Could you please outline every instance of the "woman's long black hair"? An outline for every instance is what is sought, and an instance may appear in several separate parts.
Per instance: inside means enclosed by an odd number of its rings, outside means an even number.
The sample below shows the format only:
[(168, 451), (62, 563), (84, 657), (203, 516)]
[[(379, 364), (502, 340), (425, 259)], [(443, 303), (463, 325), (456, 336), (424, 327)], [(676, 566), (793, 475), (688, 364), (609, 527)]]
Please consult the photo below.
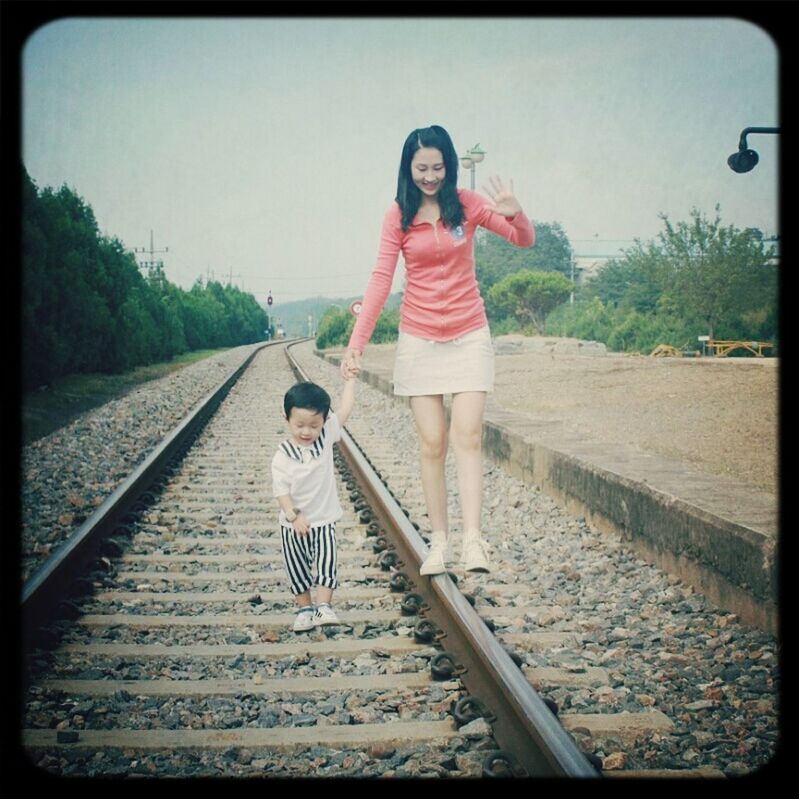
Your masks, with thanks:
[(442, 153), (445, 169), (445, 177), (437, 196), (441, 212), (441, 217), (446, 226), (454, 228), (464, 221), (464, 210), (457, 193), (458, 157), (451, 139), (446, 130), (439, 126), (433, 125), (429, 127), (417, 129), (411, 132), (404, 143), (399, 171), (396, 201), (399, 205), (402, 213), (402, 226), (403, 232), (408, 229), (421, 204), (422, 193), (413, 181), (411, 170), (411, 162), (416, 151), (424, 147), (437, 149)]

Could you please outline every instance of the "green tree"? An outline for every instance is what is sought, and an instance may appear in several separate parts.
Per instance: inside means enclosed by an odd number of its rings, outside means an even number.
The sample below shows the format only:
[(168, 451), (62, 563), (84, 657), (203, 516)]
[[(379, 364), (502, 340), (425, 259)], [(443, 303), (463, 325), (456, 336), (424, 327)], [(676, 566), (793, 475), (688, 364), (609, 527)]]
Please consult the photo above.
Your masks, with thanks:
[(120, 352), (117, 361), (119, 372), (154, 361), (158, 350), (158, 333), (154, 320), (143, 301), (142, 293), (137, 291), (130, 294), (120, 307), (117, 318), (117, 340)]
[(24, 391), (66, 374), (81, 372), (117, 372), (157, 360), (167, 360), (189, 348), (208, 348), (252, 343), (262, 339), (269, 319), (254, 297), (228, 285), (196, 283), (188, 293), (168, 282), (161, 265), (149, 269), (146, 279), (140, 272), (134, 258), (117, 239), (101, 236), (91, 207), (69, 187), (39, 189), (22, 166), (22, 294), (21, 335)]
[[(348, 344), (356, 319), (349, 310), (330, 307), (323, 314), (317, 330), (316, 343), (317, 348), (322, 349), (334, 347), (343, 347)], [(395, 309), (385, 310), (379, 316), (370, 340), (374, 344), (389, 342), (398, 339), (399, 309)]]
[(476, 239), (475, 250), (476, 273), (481, 286), (486, 291), (506, 276), (525, 269), (545, 271), (557, 271), (570, 276), (573, 260), (573, 252), (567, 236), (558, 223), (536, 222), (535, 227), (535, 244), (529, 248), (522, 248), (514, 246), (498, 235), (488, 232)]
[(654, 312), (663, 293), (669, 289), (672, 271), (670, 265), (662, 256), (660, 249), (653, 243), (643, 243), (636, 241), (634, 247), (626, 251), (623, 258), (612, 259), (606, 263), (598, 273), (587, 281), (582, 293), (587, 298), (597, 297), (606, 305), (612, 307), (627, 307), (642, 313)]
[(574, 260), (573, 252), (567, 236), (558, 223), (537, 222), (535, 226), (536, 242), (531, 248), (520, 248), (511, 244), (501, 237), (490, 232), (480, 231), (475, 243), (476, 274), (482, 295), (485, 299), (487, 316), (492, 323), (498, 323), (511, 318), (508, 313), (497, 306), (491, 299), (490, 289), (508, 275), (525, 270), (554, 271), (570, 276)]
[(370, 341), (375, 344), (388, 342), (397, 340), (400, 316), (399, 309), (383, 310), (378, 318)]
[[(691, 221), (672, 224), (664, 214), (665, 229), (656, 240), (646, 243), (638, 242), (620, 258), (608, 262), (578, 293), (578, 299), (599, 300), (607, 310), (611, 323), (604, 342), (628, 349), (635, 338), (635, 349), (645, 351), (654, 337), (661, 337), (652, 344), (668, 343), (679, 347), (689, 343), (695, 348), (697, 334), (709, 334), (716, 338), (762, 339), (777, 342), (777, 292), (778, 276), (773, 246), (768, 248), (759, 230), (722, 226), (717, 205), (715, 219), (709, 221), (695, 208), (691, 214)], [(554, 318), (561, 329), (572, 331), (581, 327), (574, 318), (560, 312)], [(633, 311), (655, 321), (651, 323), (630, 315)], [(578, 302), (575, 314), (581, 314), (586, 306)]]
[(776, 302), (776, 268), (773, 264), (775, 253), (773, 246), (766, 247), (761, 232), (751, 229), (741, 230), (732, 226), (722, 227), (718, 206), (716, 206), (716, 217), (711, 221), (695, 208), (691, 213), (692, 222), (671, 223), (666, 215), (661, 215), (666, 230), (659, 235), (660, 251), (670, 268), (673, 281), (670, 293), (689, 318), (700, 319), (710, 337), (715, 337), (724, 326), (731, 326), (745, 314), (773, 307)]
[(330, 307), (321, 317), (317, 331), (316, 343), (317, 349), (345, 346), (348, 342), (355, 323), (355, 318), (349, 311)]
[(596, 341), (606, 342), (613, 327), (613, 312), (605, 306), (597, 296), (589, 300), (576, 301), (573, 305), (565, 304), (554, 310), (548, 319), (548, 325), (554, 335), (564, 336)]
[(541, 334), (545, 334), (547, 316), (557, 307), (567, 300), (574, 285), (563, 275), (556, 272), (542, 272), (525, 270), (508, 276), (491, 288), (489, 295), (495, 304), (512, 315), (524, 326), (532, 325)]

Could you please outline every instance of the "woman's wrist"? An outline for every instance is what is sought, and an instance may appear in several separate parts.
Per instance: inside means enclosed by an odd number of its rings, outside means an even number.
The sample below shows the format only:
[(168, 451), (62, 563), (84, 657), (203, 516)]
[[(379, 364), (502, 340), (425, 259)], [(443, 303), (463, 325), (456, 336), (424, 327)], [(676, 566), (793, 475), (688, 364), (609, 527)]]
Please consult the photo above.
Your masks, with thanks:
[(301, 513), (301, 510), (295, 507), (296, 508), (292, 508), (291, 513), (284, 512), (287, 522), (293, 523)]

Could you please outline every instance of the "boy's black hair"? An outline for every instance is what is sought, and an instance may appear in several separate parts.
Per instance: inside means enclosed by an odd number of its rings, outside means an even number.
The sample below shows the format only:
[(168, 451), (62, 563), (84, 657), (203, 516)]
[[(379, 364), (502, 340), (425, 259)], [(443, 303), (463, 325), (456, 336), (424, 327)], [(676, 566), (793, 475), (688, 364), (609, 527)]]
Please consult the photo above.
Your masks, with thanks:
[(284, 397), (284, 410), (286, 418), (290, 418), (292, 409), (296, 408), (311, 410), (322, 415), (326, 421), (330, 409), (331, 401), (329, 394), (321, 387), (311, 382), (299, 382), (287, 391)]

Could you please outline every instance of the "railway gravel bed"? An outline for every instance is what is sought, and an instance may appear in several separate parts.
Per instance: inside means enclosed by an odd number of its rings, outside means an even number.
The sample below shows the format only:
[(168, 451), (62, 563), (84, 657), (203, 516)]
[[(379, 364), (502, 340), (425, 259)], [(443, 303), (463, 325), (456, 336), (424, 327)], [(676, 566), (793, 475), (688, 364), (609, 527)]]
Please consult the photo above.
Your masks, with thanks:
[(292, 381), (282, 350), (261, 352), (192, 448), (130, 530), (130, 538), (104, 575), (94, 573), (94, 592), (73, 602), (75, 618), (50, 623), (53, 641), (28, 655), (23, 738), (24, 751), (35, 766), (55, 775), (104, 776), (124, 774), (164, 776), (479, 776), (486, 753), (497, 749), (488, 723), (479, 719), (458, 729), (449, 711), (465, 691), (457, 679), (433, 680), (429, 665), (437, 649), (417, 643), (410, 637), (418, 616), (400, 614), (400, 595), (389, 592), (389, 571), (375, 567), (373, 541), (348, 502), (339, 528), (340, 584), (335, 605), (344, 624), (296, 635), (290, 629), (295, 613), (282, 576), (279, 539), (272, 524), (277, 512), (269, 491), (271, 457), (286, 432), (283, 420), (270, 414)]
[[(625, 713), (659, 710), (674, 723), (670, 730), (631, 741), (612, 734), (598, 735), (585, 726), (571, 730), (583, 750), (601, 756), (607, 770), (716, 768), (728, 776), (749, 775), (769, 763), (777, 751), (780, 735), (778, 712), (780, 690), (779, 645), (776, 637), (740, 623), (735, 615), (712, 607), (695, 590), (639, 558), (618, 539), (593, 530), (584, 519), (568, 515), (552, 498), (486, 462), (484, 466), (484, 535), (491, 546), (495, 569), (489, 576), (472, 576), (461, 581), (461, 590), (474, 594), (479, 615), (490, 617), (496, 603), (508, 601), (492, 594), (492, 585), (519, 585), (520, 606), (531, 593), (541, 610), (503, 618), (497, 624), (497, 636), (511, 642), (523, 658), (525, 671), (541, 670), (533, 682), (541, 694), (555, 700), (562, 714)], [(369, 451), (388, 454), (371, 457), (424, 533), (430, 533), (418, 479), (408, 479), (419, 459), (412, 417), (407, 406), (368, 386), (358, 386), (358, 409), (348, 426), (357, 441), (368, 441)], [(339, 384), (338, 369), (314, 355), (311, 342), (292, 348), (311, 379), (334, 388)], [(540, 651), (525, 651), (525, 637), (541, 631), (570, 633), (575, 642)], [(454, 558), (459, 557), (457, 487), (452, 457), (447, 464)], [(575, 675), (571, 685), (550, 683), (546, 669), (562, 681), (564, 670)]]
[[(38, 746), (35, 763), (48, 772), (67, 775), (234, 776), (476, 776), (493, 744), (490, 726), (482, 719), (453, 731), (447, 713), (460, 693), (457, 683), (307, 693), (294, 679), (418, 679), (427, 673), (434, 649), (418, 646), (397, 653), (394, 648), (412, 642), (413, 617), (399, 616), (372, 554), (353, 512), (342, 523), (341, 587), (336, 603), (349, 627), (315, 631), (299, 638), (287, 629), (293, 616), (274, 548), (268, 478), (242, 463), (235, 490), (221, 478), (214, 489), (215, 461), (203, 464), (189, 455), (152, 516), (144, 515), (129, 549), (81, 606), (81, 618), (66, 627), (59, 649), (33, 652), (26, 664), (33, 679), (22, 725), (41, 734), (77, 732), (84, 740), (121, 724), (139, 730), (178, 734), (188, 722), (198, 735), (220, 730), (240, 735), (282, 730), (320, 737), (315, 743), (286, 737), (288, 751), (261, 748), (245, 736), (236, 743), (163, 751)], [(584, 520), (567, 515), (552, 499), (486, 463), (484, 520), (496, 570), (489, 575), (461, 576), (459, 585), (516, 656), (531, 684), (559, 705), (561, 719), (584, 750), (602, 758), (606, 774), (644, 769), (709, 770), (731, 776), (752, 773), (768, 763), (778, 747), (779, 648), (776, 639), (708, 606), (702, 596), (634, 556), (620, 542), (591, 529)], [(120, 422), (112, 431), (85, 418), (44, 439), (24, 463), (35, 489), (23, 493), (24, 542), (46, 541), (72, 528), (52, 523), (98, 489), (108, 472), (109, 452), (127, 453), (115, 468), (121, 481), (165, 432), (156, 413), (142, 413), (142, 398), (132, 394), (117, 401), (111, 415)], [(423, 534), (429, 532), (416, 470), (416, 440), (408, 408), (362, 383), (348, 428), (367, 451)], [(400, 719), (418, 722), (423, 741), (381, 740), (376, 732), (369, 746), (327, 745), (324, 728), (363, 727), (363, 734)], [(162, 696), (128, 690), (88, 696), (74, 689), (73, 681), (101, 682), (170, 680), (175, 693)], [(315, 356), (309, 343), (293, 348), (310, 377), (338, 394), (338, 370)], [(594, 725), (603, 717), (639, 719), (667, 719), (659, 730)], [(276, 408), (267, 448), (285, 429), (270, 391), (259, 400)], [(454, 468), (448, 465), (456, 556), (459, 549)], [(217, 696), (192, 695), (194, 681), (221, 680)], [(225, 562), (222, 542), (252, 556), (252, 563)], [(98, 615), (124, 614), (132, 624), (99, 623)], [(182, 410), (172, 409), (174, 425), (196, 400), (185, 399)], [(209, 390), (225, 375), (212, 373)], [(164, 378), (161, 390), (175, 394)], [(253, 539), (240, 550), (239, 537)], [(287, 688), (270, 688), (276, 678)]]
[(23, 583), (35, 570), (147, 456), (192, 408), (234, 370), (257, 345), (245, 345), (210, 357), (156, 380), (151, 381), (120, 397), (82, 415), (66, 426), (24, 447), (20, 457), (21, 511), (21, 578)]

